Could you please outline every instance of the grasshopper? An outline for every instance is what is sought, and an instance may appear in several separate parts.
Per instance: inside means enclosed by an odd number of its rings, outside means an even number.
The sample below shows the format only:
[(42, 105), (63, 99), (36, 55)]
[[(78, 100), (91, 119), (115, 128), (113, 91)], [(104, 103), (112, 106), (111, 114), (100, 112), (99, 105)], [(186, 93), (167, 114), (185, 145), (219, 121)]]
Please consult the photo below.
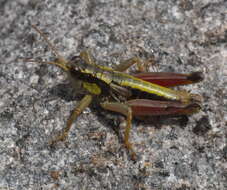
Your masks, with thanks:
[(134, 116), (143, 119), (145, 119), (151, 116), (169, 115), (173, 116), (180, 115), (190, 115), (197, 112), (201, 109), (201, 96), (184, 91), (174, 90), (167, 87), (190, 84), (198, 82), (203, 79), (202, 73), (196, 72), (189, 74), (167, 73), (156, 73), (146, 72), (130, 75), (124, 72), (133, 64), (140, 64), (141, 60), (138, 58), (132, 58), (122, 63), (113, 69), (111, 68), (97, 65), (90, 53), (87, 51), (82, 51), (79, 56), (75, 56), (72, 60), (67, 60), (61, 56), (44, 34), (35, 25), (31, 26), (40, 34), (47, 43), (51, 50), (57, 58), (55, 61), (46, 62), (27, 59), (26, 62), (31, 62), (48, 64), (52, 64), (59, 67), (65, 71), (72, 82), (73, 86), (78, 89), (82, 88), (85, 92), (85, 95), (72, 112), (67, 122), (66, 126), (60, 134), (50, 141), (50, 144), (54, 144), (60, 141), (64, 141), (67, 137), (73, 123), (82, 112), (87, 107), (91, 104), (93, 100), (98, 98), (100, 102), (100, 106), (104, 109), (122, 114), (126, 117), (126, 128), (124, 134), (124, 144), (130, 154), (132, 159), (136, 160), (136, 154), (129, 140), (130, 134), (132, 117)]

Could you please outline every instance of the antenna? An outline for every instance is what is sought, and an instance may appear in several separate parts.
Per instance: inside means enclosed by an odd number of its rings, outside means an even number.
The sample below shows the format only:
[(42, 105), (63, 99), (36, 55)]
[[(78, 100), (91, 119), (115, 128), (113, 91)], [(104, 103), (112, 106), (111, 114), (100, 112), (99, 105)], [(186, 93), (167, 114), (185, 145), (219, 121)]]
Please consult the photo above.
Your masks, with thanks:
[(52, 44), (47, 38), (45, 34), (34, 25), (32, 25), (33, 29), (37, 31), (41, 36), (41, 38), (42, 36), (44, 40), (45, 40), (49, 47), (55, 55), (56, 56), (60, 59), (64, 59), (58, 52), (54, 46)]
[(55, 65), (61, 68), (66, 71), (70, 70), (69, 69), (66, 65), (65, 62), (61, 62), (57, 61), (56, 62), (50, 61), (38, 61), (33, 59), (27, 58), (21, 60), (24, 62), (38, 63), (43, 64), (50, 64)]
[(47, 64), (52, 64), (58, 66), (64, 70), (67, 71), (70, 69), (67, 66), (68, 62), (64, 59), (64, 57), (60, 55), (54, 46), (47, 38), (44, 33), (40, 30), (34, 25), (31, 25), (35, 31), (39, 33), (44, 40), (45, 40), (52, 52), (57, 58), (57, 60), (55, 61), (39, 61), (32, 59), (23, 59), (23, 61), (28, 62), (36, 63)]

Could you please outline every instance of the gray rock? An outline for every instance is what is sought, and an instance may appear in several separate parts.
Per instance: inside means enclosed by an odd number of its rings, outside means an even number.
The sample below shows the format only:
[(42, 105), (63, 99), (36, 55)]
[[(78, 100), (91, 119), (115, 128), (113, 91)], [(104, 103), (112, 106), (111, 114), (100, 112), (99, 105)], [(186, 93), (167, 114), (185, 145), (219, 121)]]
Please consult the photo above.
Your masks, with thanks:
[[(45, 1), (29, 0), (8, 1), (0, 0), (0, 15), (0, 156), (0, 189), (115, 189), (119, 190), (134, 189), (213, 189), (223, 190), (227, 188), (226, 157), (227, 91), (227, 50), (226, 46), (227, 38), (227, 16), (226, 12), (227, 2), (223, 0), (177, 1), (151, 1), (127, 0), (67, 1), (53, 0)], [(162, 122), (160, 128), (155, 128), (154, 123), (146, 123), (134, 120), (131, 135), (131, 140), (139, 157), (137, 162), (132, 162), (122, 144), (122, 135), (117, 135), (116, 130), (118, 114), (107, 112), (95, 105), (85, 110), (74, 125), (66, 142), (57, 144), (54, 148), (48, 145), (48, 141), (60, 130), (65, 126), (68, 117), (75, 104), (80, 100), (81, 96), (75, 95), (68, 82), (65, 74), (59, 69), (50, 65), (26, 63), (22, 62), (24, 58), (51, 60), (55, 58), (46, 44), (32, 28), (31, 24), (35, 25), (44, 32), (64, 57), (69, 58), (78, 54), (84, 49), (90, 49), (96, 60), (100, 65), (113, 66), (123, 60), (137, 55), (144, 59), (154, 56), (156, 63), (155, 68), (160, 71), (184, 72), (201, 71), (205, 74), (205, 80), (199, 84), (183, 87), (191, 92), (202, 94), (204, 101), (201, 112), (190, 117), (185, 127), (179, 122)]]

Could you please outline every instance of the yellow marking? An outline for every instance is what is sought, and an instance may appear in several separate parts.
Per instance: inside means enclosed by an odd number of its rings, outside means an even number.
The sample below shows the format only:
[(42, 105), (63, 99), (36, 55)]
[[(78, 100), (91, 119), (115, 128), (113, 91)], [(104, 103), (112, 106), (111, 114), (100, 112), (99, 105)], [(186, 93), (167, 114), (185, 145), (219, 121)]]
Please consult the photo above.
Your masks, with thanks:
[(109, 84), (113, 81), (111, 73), (108, 72), (108, 70), (106, 74), (104, 69), (103, 72), (98, 72), (95, 74), (95, 78), (96, 77), (101, 80), (108, 84)]
[(180, 91), (173, 90), (162, 86), (145, 81), (127, 74), (115, 71), (114, 74), (117, 81), (114, 82), (116, 82), (120, 85), (122, 86), (126, 86), (140, 90), (151, 94), (155, 94), (155, 95), (164, 97), (168, 99), (174, 100), (178, 100), (184, 102), (188, 102), (190, 99), (190, 97), (188, 93), (183, 93)]
[[(125, 86), (140, 90), (148, 93), (163, 97), (167, 99), (180, 101), (186, 103), (190, 101), (191, 99), (190, 94), (188, 93), (183, 92), (174, 90), (155, 84), (148, 82), (138, 78), (132, 76), (128, 74), (112, 70), (111, 68), (103, 67), (91, 64), (87, 64), (87, 65), (84, 69), (80, 69), (82, 73), (90, 74), (94, 77), (100, 80), (101, 80), (107, 84), (115, 83), (121, 86)], [(92, 85), (88, 83), (89, 84), (84, 84), (84, 87), (90, 92), (97, 95), (101, 93), (101, 90), (98, 86), (94, 84)]]
[(94, 83), (82, 82), (84, 83), (82, 83), (84, 88), (89, 92), (92, 94), (97, 95), (101, 94), (101, 90), (99, 86)]
[[(181, 101), (185, 103), (189, 102), (190, 101), (190, 97), (189, 93), (174, 90), (155, 84), (148, 82), (138, 78), (132, 76), (128, 74), (116, 71), (114, 71), (105, 67), (98, 67), (95, 65), (89, 65), (84, 71), (80, 71), (85, 73), (90, 74), (94, 77), (99, 79), (108, 84), (115, 83), (116, 83), (121, 86), (125, 86), (140, 90), (148, 93), (163, 97), (167, 99)], [(93, 91), (97, 92), (95, 91), (97, 90), (92, 90), (92, 86), (85, 88), (90, 91), (90, 92), (94, 94)], [(94, 88), (98, 89), (98, 86), (94, 86)]]

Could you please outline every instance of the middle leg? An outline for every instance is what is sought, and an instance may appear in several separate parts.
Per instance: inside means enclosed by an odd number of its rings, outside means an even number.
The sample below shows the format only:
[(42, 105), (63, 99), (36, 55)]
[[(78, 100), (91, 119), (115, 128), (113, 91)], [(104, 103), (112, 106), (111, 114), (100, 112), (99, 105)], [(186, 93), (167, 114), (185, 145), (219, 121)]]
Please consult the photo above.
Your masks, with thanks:
[(125, 71), (133, 65), (136, 64), (137, 68), (137, 71), (140, 72), (149, 72), (149, 66), (154, 64), (154, 59), (153, 57), (149, 58), (151, 59), (143, 60), (137, 57), (133, 57), (131, 58), (121, 62), (120, 64), (114, 67), (114, 70), (118, 71), (123, 72)]

